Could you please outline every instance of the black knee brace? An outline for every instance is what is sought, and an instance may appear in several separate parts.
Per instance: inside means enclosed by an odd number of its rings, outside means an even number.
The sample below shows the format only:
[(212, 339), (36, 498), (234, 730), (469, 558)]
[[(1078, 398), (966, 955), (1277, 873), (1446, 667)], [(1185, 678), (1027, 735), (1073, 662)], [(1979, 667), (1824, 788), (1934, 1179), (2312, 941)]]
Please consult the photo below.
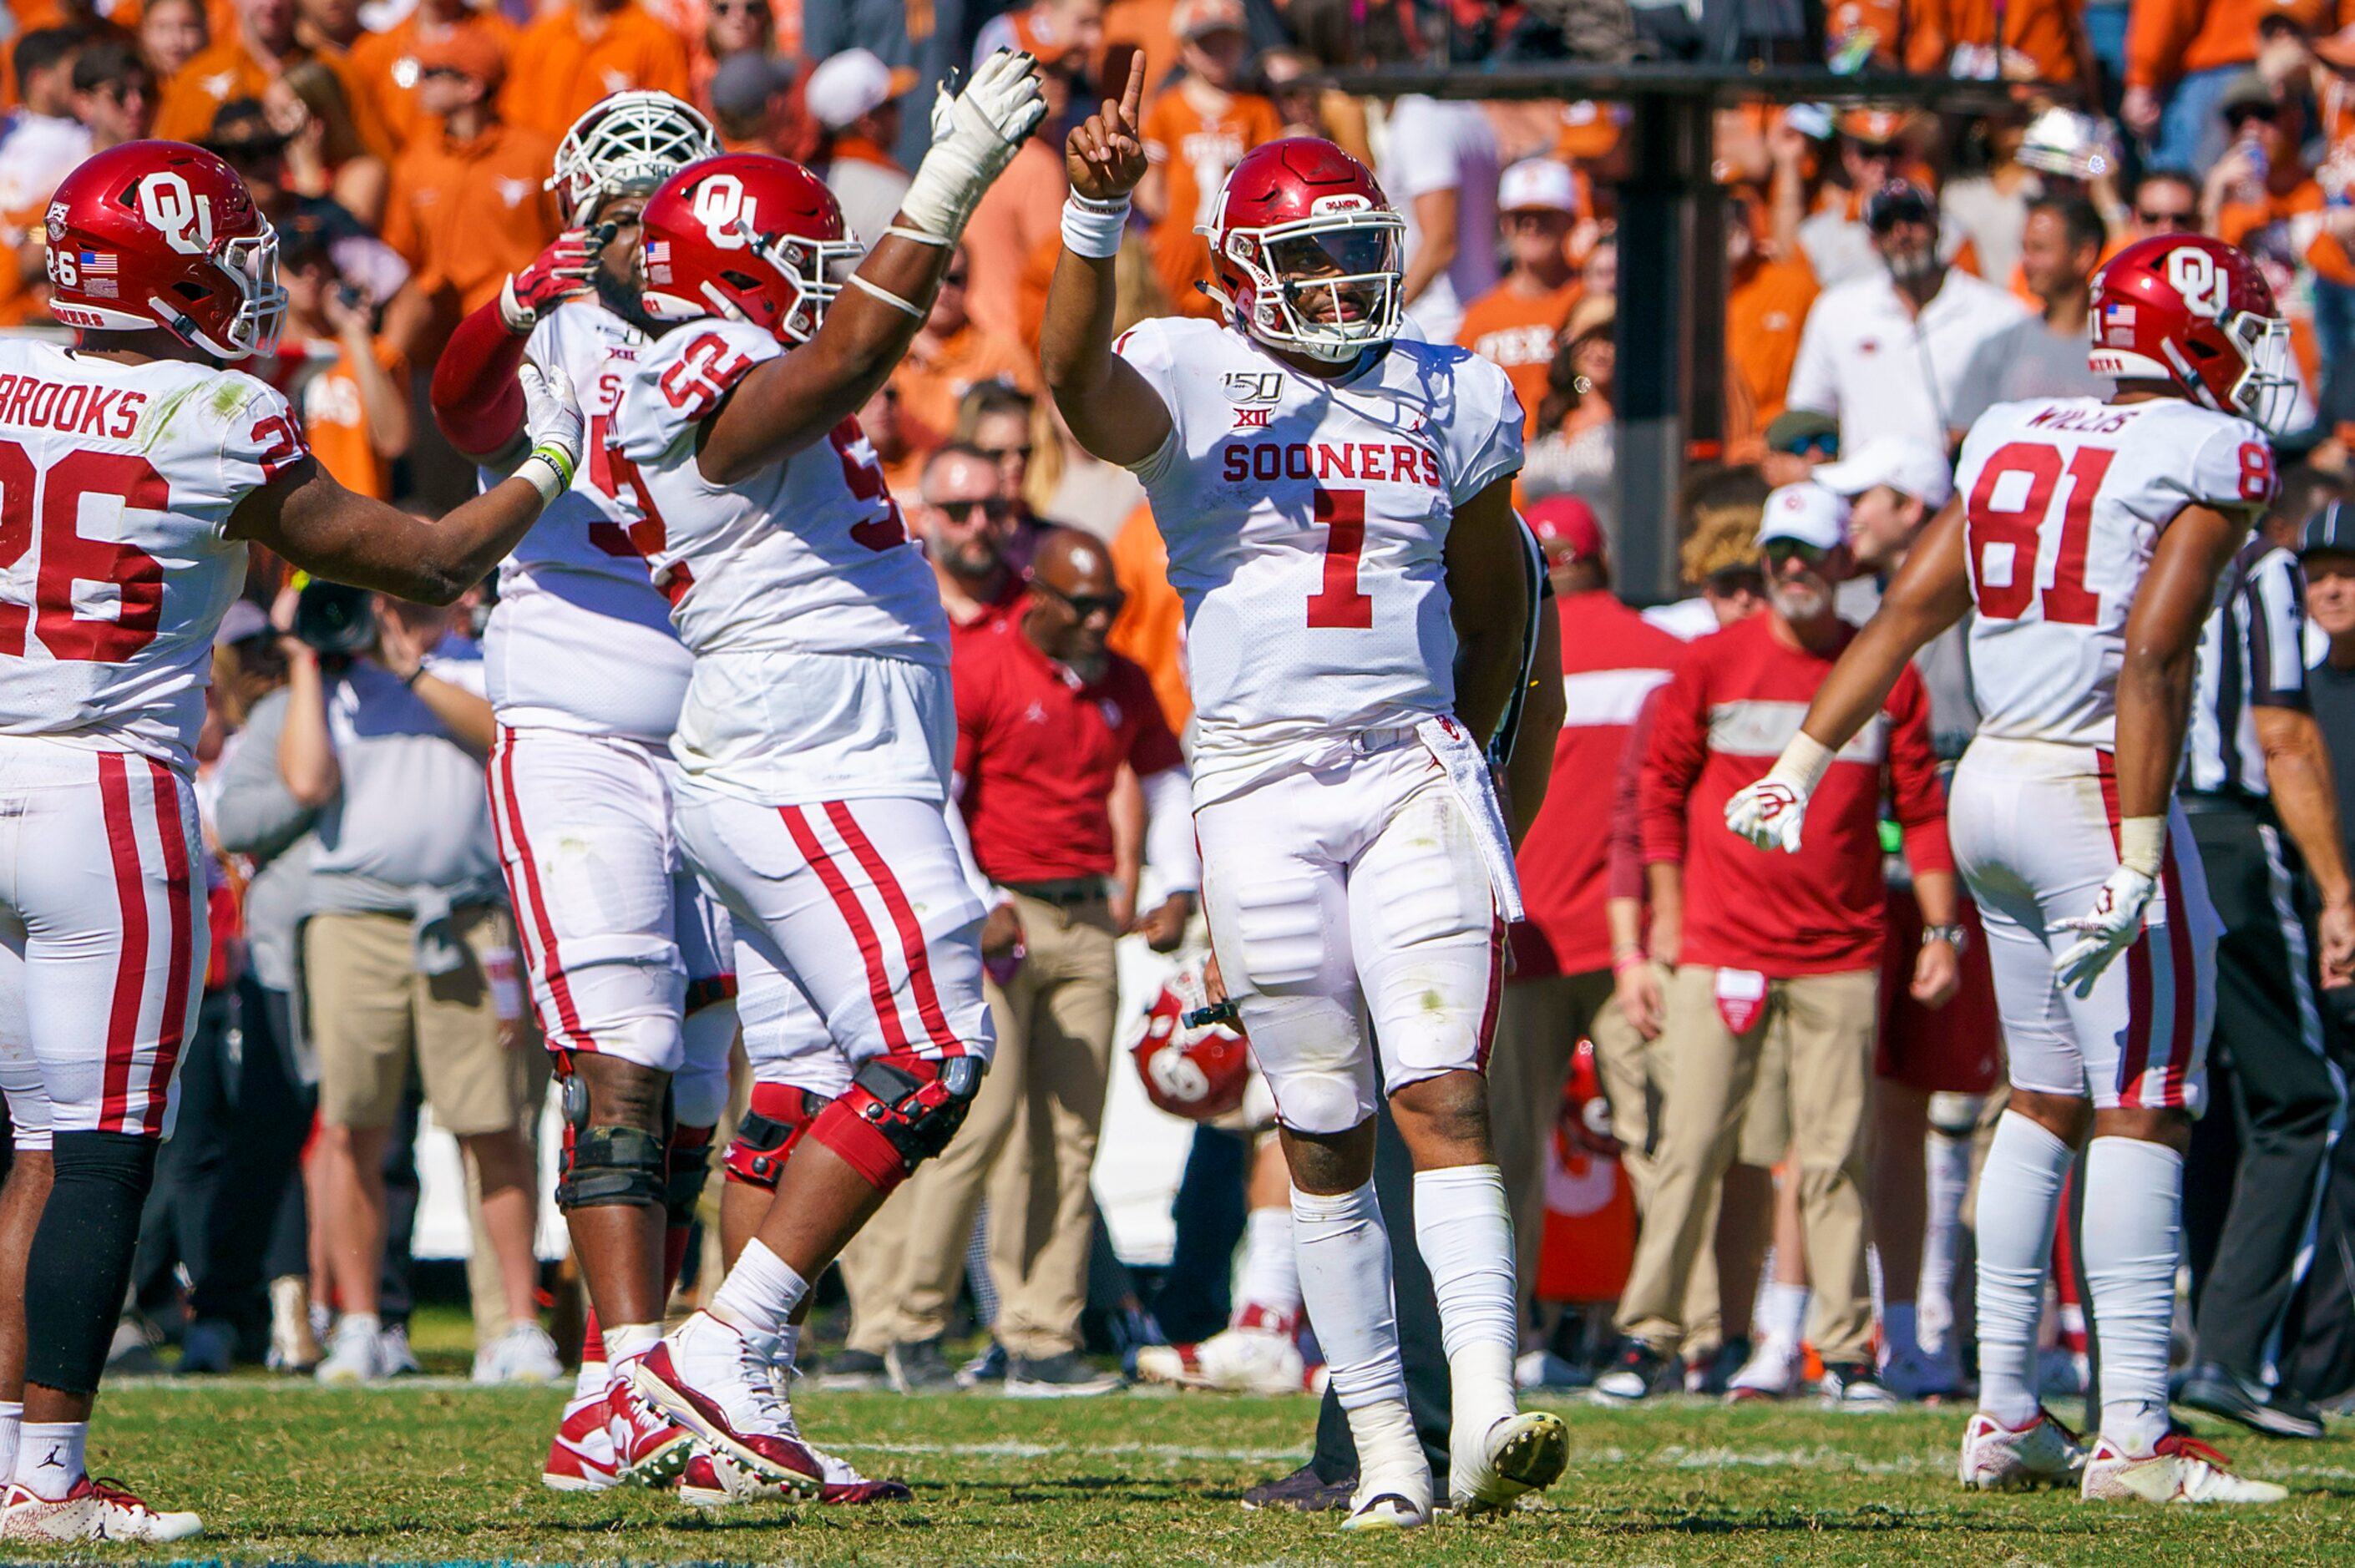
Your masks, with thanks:
[(602, 1206), (649, 1206), (665, 1203), (669, 1158), (665, 1136), (628, 1125), (591, 1125), (588, 1086), (578, 1076), (567, 1076), (561, 1085), (565, 1132), (555, 1196), (560, 1210)]
[(710, 1171), (710, 1144), (716, 1128), (709, 1126), (690, 1127), (674, 1123), (668, 1141), (664, 1196), (668, 1225), (675, 1229), (690, 1225)]
[(95, 1393), (129, 1283), (142, 1207), (153, 1181), (160, 1139), (124, 1133), (77, 1131), (56, 1133), (53, 1143), (54, 1183), (31, 1244), (26, 1276), (27, 1380), (70, 1394)]

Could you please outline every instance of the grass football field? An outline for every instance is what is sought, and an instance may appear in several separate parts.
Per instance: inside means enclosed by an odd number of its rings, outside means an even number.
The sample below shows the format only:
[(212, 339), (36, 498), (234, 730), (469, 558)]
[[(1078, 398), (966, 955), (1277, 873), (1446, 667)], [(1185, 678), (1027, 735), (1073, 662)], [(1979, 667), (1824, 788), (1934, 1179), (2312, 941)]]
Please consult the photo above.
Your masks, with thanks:
[(560, 1497), (539, 1486), (538, 1465), (562, 1398), (559, 1391), (474, 1390), (448, 1376), (350, 1393), (242, 1376), (177, 1384), (165, 1377), (127, 1381), (106, 1393), (89, 1456), (93, 1474), (120, 1474), (163, 1506), (200, 1510), (208, 1534), (175, 1548), (83, 1547), (44, 1553), (8, 1542), (8, 1559), (883, 1564), (1196, 1563), (1870, 1564), (1873, 1567), (2232, 1564), (2253, 1568), (2355, 1563), (2355, 1425), (2314, 1445), (2227, 1437), (2244, 1469), (2290, 1485), (2294, 1499), (2267, 1510), (2087, 1507), (2070, 1496), (1966, 1497), (1951, 1478), (1961, 1415), (1947, 1410), (1838, 1416), (1810, 1406), (1732, 1409), (1678, 1400), (1628, 1413), (1563, 1403), (1574, 1436), (1572, 1472), (1539, 1510), (1401, 1536), (1345, 1537), (1327, 1517), (1245, 1511), (1239, 1492), (1305, 1459), (1316, 1406), (1308, 1397), (1251, 1400), (1145, 1390), (1098, 1400), (1030, 1403), (976, 1393), (925, 1398), (805, 1391), (796, 1404), (810, 1435), (876, 1474), (899, 1473), (915, 1488), (912, 1504), (857, 1510), (760, 1504), (704, 1514), (643, 1490)]

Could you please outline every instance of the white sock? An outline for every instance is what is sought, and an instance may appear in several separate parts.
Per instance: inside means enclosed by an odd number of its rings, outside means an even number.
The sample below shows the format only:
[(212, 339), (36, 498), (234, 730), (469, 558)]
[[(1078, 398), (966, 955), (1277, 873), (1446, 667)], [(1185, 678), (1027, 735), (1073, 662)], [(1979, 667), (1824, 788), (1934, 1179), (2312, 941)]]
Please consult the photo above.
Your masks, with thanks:
[(24, 1405), (19, 1402), (0, 1402), (0, 1477), (13, 1478), (16, 1458), (18, 1449)]
[(1807, 1286), (1770, 1280), (1761, 1288), (1753, 1313), (1760, 1343), (1796, 1348), (1801, 1341), (1812, 1293)]
[(1925, 1139), (1926, 1215), (1916, 1296), (1919, 1343), (1928, 1354), (1946, 1354), (1954, 1321), (1954, 1288), (1961, 1213), (1968, 1188), (1973, 1141), (1934, 1131)]
[(608, 1361), (584, 1360), (579, 1365), (570, 1403), (576, 1404), (603, 1396), (611, 1382), (611, 1367)]
[(659, 1323), (624, 1325), (605, 1329), (603, 1334), (609, 1365), (616, 1365), (650, 1351), (662, 1337), (663, 1330)]
[(375, 1335), (382, 1333), (382, 1325), (377, 1313), (346, 1312), (340, 1315), (336, 1323), (335, 1332), (339, 1335), (346, 1331)]
[(1332, 1388), (1345, 1411), (1353, 1412), (1388, 1399), (1405, 1403), (1407, 1391), (1397, 1342), (1389, 1243), (1371, 1181), (1350, 1192), (1327, 1196), (1292, 1190), (1291, 1209), (1297, 1265), (1305, 1308), (1325, 1351)]
[(788, 1394), (791, 1375), (795, 1363), (802, 1330), (800, 1326), (788, 1324), (780, 1332), (775, 1351), (771, 1360), (778, 1379), (775, 1392), (782, 1395)]
[(1416, 1171), (1413, 1185), (1417, 1245), (1433, 1281), (1452, 1379), (1451, 1430), (1463, 1441), (1478, 1441), (1495, 1423), (1516, 1414), (1513, 1363), (1518, 1342), (1516, 1267), (1510, 1213), (1499, 1168), (1495, 1163)]
[(2082, 1250), (2093, 1318), (2101, 1346), (2102, 1434), (2131, 1455), (2147, 1455), (2169, 1429), (2168, 1377), (2176, 1277), (2181, 1245), (2182, 1156), (2163, 1144), (2119, 1137), (2098, 1137), (2089, 1145), (2086, 1172), (2087, 1213), (2099, 1219), (2083, 1226)]
[(1247, 1220), (1243, 1255), (1233, 1298), (1236, 1321), (1252, 1308), (1295, 1319), (1301, 1312), (1300, 1276), (1294, 1247), (1292, 1214), (1286, 1207), (1272, 1207), (1250, 1211)]
[(773, 1339), (788, 1328), (788, 1320), (810, 1289), (807, 1282), (756, 1238), (749, 1243), (715, 1293), (710, 1307), (713, 1314), (745, 1332)]
[(85, 1450), (89, 1426), (87, 1422), (68, 1423), (21, 1423), (15, 1481), (48, 1501), (62, 1500), (86, 1472)]
[(1914, 1302), (1890, 1302), (1884, 1307), (1881, 1321), (1881, 1338), (1886, 1356), (1892, 1360), (1900, 1355), (1921, 1352), (1916, 1331), (1916, 1310)]
[(1999, 1118), (1980, 1179), (1977, 1216), (1977, 1307), (1981, 1382), (1978, 1408), (2011, 1429), (2034, 1420), (2039, 1408), (2037, 1340), (2052, 1239), (2064, 1176), (2073, 1158), (2069, 1147), (2042, 1126), (2012, 1110)]

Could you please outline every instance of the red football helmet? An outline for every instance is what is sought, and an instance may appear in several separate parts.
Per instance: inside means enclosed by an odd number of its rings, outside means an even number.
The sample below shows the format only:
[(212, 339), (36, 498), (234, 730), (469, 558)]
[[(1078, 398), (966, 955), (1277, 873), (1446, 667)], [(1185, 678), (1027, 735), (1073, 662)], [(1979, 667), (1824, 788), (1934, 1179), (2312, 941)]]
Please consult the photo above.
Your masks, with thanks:
[(2237, 249), (2208, 235), (2169, 233), (2131, 244), (2100, 269), (2092, 281), (2093, 343), (2088, 365), (2095, 374), (2115, 378), (2168, 382), (2201, 407), (2246, 416), (2272, 430), (2288, 418), (2298, 390), (2291, 367), (2288, 323), (2280, 318), (2273, 291), (2256, 264)]
[(208, 355), (228, 361), (272, 351), (283, 319), (287, 296), (277, 281), (277, 237), (239, 175), (218, 155), (189, 144), (143, 140), (116, 146), (85, 160), (61, 182), (46, 211), (47, 270), (53, 288), (49, 310), (59, 322), (83, 331), (140, 331), (160, 326)]
[(1337, 365), (1396, 336), (1400, 323), (1403, 218), (1391, 208), (1369, 170), (1340, 148), (1317, 137), (1296, 137), (1263, 143), (1244, 155), (1227, 178), (1200, 232), (1209, 241), (1214, 281), (1209, 288), (1247, 334), (1272, 345)]
[(717, 315), (756, 324), (789, 344), (808, 342), (862, 250), (847, 230), (837, 201), (823, 182), (807, 168), (780, 156), (733, 153), (691, 164), (668, 179), (647, 202), (641, 217), (645, 281), (642, 307), (655, 321), (682, 322)]
[(1239, 1027), (1225, 1022), (1190, 1030), (1183, 1022), (1184, 1014), (1208, 1004), (1199, 961), (1180, 969), (1162, 989), (1148, 1010), (1146, 1032), (1132, 1052), (1147, 1096), (1162, 1110), (1194, 1121), (1209, 1121), (1235, 1110), (1242, 1102), (1250, 1074), (1247, 1039)]

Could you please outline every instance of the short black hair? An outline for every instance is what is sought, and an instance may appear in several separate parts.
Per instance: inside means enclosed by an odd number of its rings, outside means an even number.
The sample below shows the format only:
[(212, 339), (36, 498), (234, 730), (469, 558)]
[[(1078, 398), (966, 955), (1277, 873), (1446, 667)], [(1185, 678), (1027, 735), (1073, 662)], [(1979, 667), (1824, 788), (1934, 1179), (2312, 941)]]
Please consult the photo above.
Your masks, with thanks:
[(17, 40), (13, 58), (18, 98), (24, 97), (27, 78), (33, 73), (48, 70), (69, 58), (89, 40), (81, 29), (72, 26), (57, 26), (29, 31)]
[(2192, 194), (2196, 201), (2201, 192), (2201, 184), (2198, 177), (2187, 170), (2172, 167), (2160, 167), (2147, 170), (2135, 183), (2129, 200), (2138, 200), (2143, 190), (2155, 184), (2166, 183), (2179, 185)]
[(2032, 200), (2028, 207), (2029, 213), (2050, 212), (2061, 221), (2068, 245), (2073, 251), (2091, 244), (2098, 252), (2107, 245), (2108, 234), (2106, 223), (2092, 202), (2081, 196), (2045, 195)]
[(144, 79), (152, 88), (155, 77), (152, 68), (131, 44), (108, 39), (91, 44), (75, 58), (71, 79), (72, 88), (79, 92), (90, 92), (102, 86)]
[(2333, 476), (2303, 461), (2285, 465), (2280, 471), (2278, 493), (2268, 510), (2269, 515), (2294, 530), (2299, 528), (2325, 506), (2345, 495), (2344, 486)]

